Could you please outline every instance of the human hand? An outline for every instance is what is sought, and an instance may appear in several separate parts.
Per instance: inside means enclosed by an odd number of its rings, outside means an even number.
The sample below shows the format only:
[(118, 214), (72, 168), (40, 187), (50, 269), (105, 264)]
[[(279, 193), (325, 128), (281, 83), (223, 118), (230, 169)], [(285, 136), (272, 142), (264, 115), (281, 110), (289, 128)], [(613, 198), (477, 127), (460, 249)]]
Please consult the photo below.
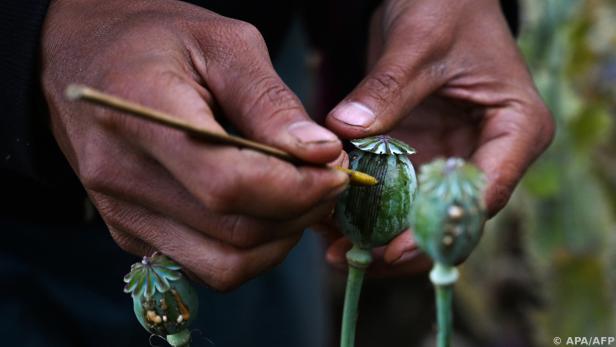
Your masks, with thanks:
[(231, 289), (279, 263), (296, 243), (304, 229), (330, 213), (336, 197), (347, 185), (348, 177), (339, 171), (295, 166), (253, 151), (200, 143), (177, 131), (121, 115), (104, 109), (65, 101), (63, 91), (69, 83), (83, 83), (122, 97), (178, 116), (189, 122), (216, 131), (225, 132), (213, 114), (226, 117), (244, 136), (275, 146), (309, 162), (325, 164), (341, 157), (341, 144), (334, 134), (311, 121), (297, 98), (284, 84), (273, 70), (264, 41), (255, 27), (182, 2), (166, 0), (130, 1), (56, 0), (51, 5), (44, 27), (42, 50), (43, 87), (49, 106), (54, 136), (118, 244), (127, 251), (142, 255), (158, 250), (174, 259), (197, 278), (219, 290)]
[[(488, 182), (484, 201), (491, 216), (505, 205), (516, 185), (528, 166), (547, 148), (554, 134), (554, 124), (549, 111), (540, 98), (504, 18), (498, 0), (466, 0), (453, 2), (444, 0), (391, 0), (384, 2), (374, 15), (371, 26), (368, 58), (370, 70), (367, 76), (328, 116), (326, 125), (343, 138), (357, 138), (391, 131), (392, 136), (401, 139), (418, 149), (412, 161), (418, 165), (439, 156), (456, 156), (468, 158), (486, 173)], [(425, 259), (417, 260), (418, 253), (411, 233), (407, 231), (394, 240), (377, 255), (378, 261), (397, 265), (384, 272), (391, 274), (403, 274), (420, 270), (417, 263), (428, 264)], [(345, 264), (344, 253), (349, 243), (340, 239), (329, 248), (328, 259), (332, 264)]]

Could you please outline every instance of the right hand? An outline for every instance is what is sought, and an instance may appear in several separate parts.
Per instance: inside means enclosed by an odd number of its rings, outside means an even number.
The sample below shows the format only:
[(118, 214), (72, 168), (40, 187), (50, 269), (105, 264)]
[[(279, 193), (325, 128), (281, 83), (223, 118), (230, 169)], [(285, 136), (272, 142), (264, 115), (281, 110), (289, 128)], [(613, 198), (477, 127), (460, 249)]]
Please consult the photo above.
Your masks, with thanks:
[(298, 240), (304, 228), (326, 217), (334, 206), (335, 198), (348, 183), (348, 177), (341, 172), (311, 167), (298, 167), (253, 151), (196, 142), (181, 132), (81, 103), (66, 102), (63, 91), (69, 83), (84, 83), (107, 92), (178, 116), (189, 122), (219, 132), (224, 131), (212, 114), (224, 115), (244, 136), (279, 148), (307, 161), (324, 164), (339, 159), (343, 154), (341, 144), (336, 136), (310, 119), (296, 96), (285, 86), (272, 67), (264, 41), (255, 27), (179, 1), (165, 0), (131, 1), (55, 0), (50, 7), (43, 32), (42, 53), (43, 86), (50, 110), (52, 130), (61, 148), (120, 247), (132, 253), (142, 255), (158, 250), (171, 257), (199, 279), (218, 290), (229, 290), (281, 262)]

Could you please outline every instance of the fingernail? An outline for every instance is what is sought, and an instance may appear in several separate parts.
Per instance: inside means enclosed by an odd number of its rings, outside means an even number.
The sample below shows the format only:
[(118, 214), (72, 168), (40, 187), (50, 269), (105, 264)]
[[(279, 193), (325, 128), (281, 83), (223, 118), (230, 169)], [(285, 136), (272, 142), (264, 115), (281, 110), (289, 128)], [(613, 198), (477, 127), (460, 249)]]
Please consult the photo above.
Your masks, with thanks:
[(394, 265), (398, 265), (404, 263), (413, 259), (421, 252), (418, 250), (414, 250), (412, 251), (404, 252), (400, 257), (391, 264)]
[(331, 252), (327, 252), (326, 255), (326, 262), (332, 266), (332, 267), (340, 269), (345, 269), (347, 265), (346, 260), (345, 258), (341, 258), (339, 257), (335, 254)]
[(375, 121), (376, 117), (373, 111), (366, 106), (360, 103), (356, 102), (348, 102), (334, 109), (332, 116), (336, 119), (340, 121), (349, 125), (354, 126), (365, 128), (369, 127)]
[(290, 125), (288, 128), (288, 132), (300, 142), (306, 144), (316, 144), (334, 142), (339, 139), (333, 133), (322, 127), (312, 122), (308, 121), (300, 121)]

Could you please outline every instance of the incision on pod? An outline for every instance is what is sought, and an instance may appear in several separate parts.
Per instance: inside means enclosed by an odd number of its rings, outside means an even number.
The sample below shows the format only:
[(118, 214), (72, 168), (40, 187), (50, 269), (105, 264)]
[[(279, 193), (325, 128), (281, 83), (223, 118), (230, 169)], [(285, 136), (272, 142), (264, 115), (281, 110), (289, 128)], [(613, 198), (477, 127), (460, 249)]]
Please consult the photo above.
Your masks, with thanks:
[(187, 279), (182, 275), (180, 266), (162, 254), (155, 253), (150, 257), (144, 257), (142, 261), (131, 266), (131, 271), (123, 278), (126, 284), (124, 291), (131, 294), (133, 301), (133, 310), (140, 324), (150, 333), (165, 337), (170, 345), (180, 347), (187, 347), (190, 343), (190, 334), (188, 327), (196, 316), (198, 308), (198, 299), (196, 293)]
[(414, 168), (407, 156), (416, 152), (411, 147), (388, 136), (383, 135), (350, 141), (357, 149), (349, 153), (351, 169), (363, 172), (376, 178), (379, 184), (372, 186), (350, 186), (341, 196), (336, 207), (335, 217), (342, 232), (352, 241), (354, 246), (346, 255), (349, 267), (343, 314), (340, 345), (344, 347), (354, 346), (358, 302), (365, 270), (372, 260), (371, 249), (385, 244), (410, 226), (411, 218), (410, 212), (417, 184)]
[(385, 244), (402, 231), (410, 226), (410, 218), (409, 213), (417, 185), (417, 180), (413, 166), (407, 156), (416, 152), (411, 147), (388, 136), (379, 136), (351, 141), (357, 149), (349, 153), (351, 169), (367, 173), (378, 180), (379, 184), (372, 186), (351, 186), (341, 195), (336, 210), (336, 219), (342, 231), (356, 246), (367, 249)]

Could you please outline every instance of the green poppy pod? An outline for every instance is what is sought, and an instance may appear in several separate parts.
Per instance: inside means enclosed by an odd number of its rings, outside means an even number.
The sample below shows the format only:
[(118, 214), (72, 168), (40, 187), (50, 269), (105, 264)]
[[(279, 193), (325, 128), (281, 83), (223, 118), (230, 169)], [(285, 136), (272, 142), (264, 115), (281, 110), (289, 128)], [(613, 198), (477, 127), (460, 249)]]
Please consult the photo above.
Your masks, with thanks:
[(410, 226), (410, 219), (409, 214), (417, 186), (417, 180), (413, 165), (407, 156), (416, 151), (403, 142), (384, 135), (350, 141), (357, 149), (349, 153), (351, 169), (364, 172), (375, 177), (379, 183), (374, 186), (350, 186), (341, 196), (336, 207), (335, 217), (342, 231), (353, 243), (361, 248), (366, 249), (384, 245), (401, 232)]
[(451, 158), (447, 160), (439, 159), (423, 166), (419, 178), (420, 185), (414, 209), (414, 231), (419, 247), (430, 256), (437, 263), (447, 266), (454, 266), (467, 258), (476, 246), (480, 239), (486, 218), (483, 200), (483, 192), (485, 184), (485, 178), (480, 170), (458, 158)]
[(198, 296), (185, 276), (180, 272), (181, 267), (166, 256), (155, 252), (151, 257), (144, 257), (142, 261), (131, 266), (131, 271), (123, 278), (126, 284), (124, 291), (131, 294), (133, 301), (133, 310), (140, 324), (150, 333), (166, 337), (167, 341), (173, 346), (188, 346), (190, 339), (190, 333), (187, 329), (196, 317), (198, 306)]

